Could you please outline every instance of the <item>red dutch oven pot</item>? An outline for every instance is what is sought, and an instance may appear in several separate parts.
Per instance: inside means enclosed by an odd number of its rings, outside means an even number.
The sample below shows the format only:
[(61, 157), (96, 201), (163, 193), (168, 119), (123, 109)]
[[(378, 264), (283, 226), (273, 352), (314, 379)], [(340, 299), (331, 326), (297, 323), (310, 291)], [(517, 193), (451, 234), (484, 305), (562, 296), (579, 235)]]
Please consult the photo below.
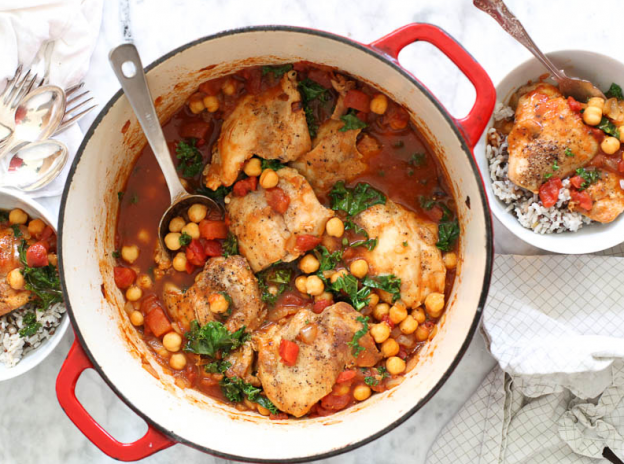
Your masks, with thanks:
[[(480, 175), (471, 152), (490, 118), (495, 102), (495, 90), (485, 71), (464, 49), (442, 30), (429, 24), (410, 24), (368, 45), (320, 31), (290, 27), (256, 27), (224, 32), (187, 44), (162, 57), (147, 68), (147, 76), (161, 121), (167, 120), (201, 82), (252, 65), (279, 64), (303, 60), (339, 68), (384, 92), (409, 110), (413, 122), (428, 141), (447, 172), (457, 205), (461, 228), (460, 263), (446, 313), (436, 336), (421, 353), (418, 364), (401, 384), (362, 403), (328, 417), (301, 420), (273, 421), (257, 414), (241, 412), (190, 389), (180, 389), (156, 361), (128, 320), (122, 293), (114, 286), (112, 257), (118, 208), (117, 191), (121, 191), (145, 140), (126, 98), (119, 91), (100, 113), (86, 135), (73, 164), (63, 196), (59, 222), (60, 270), (66, 302), (76, 338), (56, 382), (59, 402), (74, 424), (102, 451), (113, 458), (126, 461), (143, 458), (179, 442), (221, 457), (243, 461), (296, 462), (329, 457), (358, 447), (390, 431), (411, 416), (435, 394), (459, 362), (477, 328), (489, 285), (493, 254), (491, 219)], [(427, 41), (439, 49), (459, 68), (476, 88), (476, 101), (466, 118), (454, 119), (416, 78), (398, 64), (398, 54), (405, 46), (418, 41)], [(93, 367), (124, 402), (149, 423), (148, 433), (134, 443), (120, 443), (94, 421), (75, 396), (75, 386), (83, 370)]]

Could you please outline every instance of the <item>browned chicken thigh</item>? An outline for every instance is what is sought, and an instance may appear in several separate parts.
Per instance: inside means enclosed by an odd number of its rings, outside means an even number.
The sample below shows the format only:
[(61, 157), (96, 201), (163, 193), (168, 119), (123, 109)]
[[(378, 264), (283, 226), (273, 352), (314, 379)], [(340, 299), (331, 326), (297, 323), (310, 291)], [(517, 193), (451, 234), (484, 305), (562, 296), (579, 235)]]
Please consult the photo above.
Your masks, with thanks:
[(575, 202), (571, 201), (569, 205), (570, 210), (579, 212), (595, 221), (603, 223), (609, 223), (616, 219), (624, 210), (624, 191), (620, 183), (620, 178), (614, 174), (607, 171), (601, 171), (601, 179), (589, 186), (586, 190), (593, 202), (592, 208), (588, 211), (582, 208)]
[(14, 236), (13, 230), (7, 227), (0, 229), (0, 316), (8, 313), (18, 308), (29, 302), (31, 298), (31, 292), (27, 290), (15, 290), (11, 288), (7, 282), (7, 274), (14, 269), (22, 267), (19, 258), (18, 247), (22, 240)]
[(592, 135), (590, 128), (583, 123), (580, 114), (571, 110), (567, 101), (555, 86), (544, 83), (539, 83), (523, 88), (524, 94), (519, 98), (513, 128), (508, 136), (509, 168), (509, 179), (515, 184), (537, 194), (541, 185), (551, 176), (564, 178), (574, 173), (576, 169), (586, 165), (598, 153), (598, 143)]

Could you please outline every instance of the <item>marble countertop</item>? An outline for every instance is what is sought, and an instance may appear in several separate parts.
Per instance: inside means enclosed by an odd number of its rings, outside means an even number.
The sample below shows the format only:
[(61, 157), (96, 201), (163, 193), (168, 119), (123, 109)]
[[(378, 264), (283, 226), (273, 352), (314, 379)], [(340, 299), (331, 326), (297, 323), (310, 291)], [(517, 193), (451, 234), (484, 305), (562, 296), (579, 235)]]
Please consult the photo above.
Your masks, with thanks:
[[(442, 27), (465, 47), (484, 67), (496, 84), (513, 67), (530, 57), (529, 52), (506, 35), (493, 20), (475, 8), (469, 0), (424, 0), (406, 1), (318, 0), (260, 0), (105, 0), (100, 36), (85, 81), (102, 107), (119, 87), (107, 61), (108, 51), (130, 34), (140, 51), (145, 65), (174, 48), (197, 38), (227, 29), (252, 25), (283, 24), (316, 28), (343, 35), (363, 43), (368, 43), (410, 22), (428, 22)], [(114, 463), (88, 441), (64, 414), (57, 401), (54, 388), (57, 374), (73, 340), (71, 330), (47, 361), (25, 375), (0, 385), (0, 463)], [(478, 333), (454, 374), (433, 399), (404, 424), (376, 441), (349, 453), (324, 461), (328, 463), (423, 463), (429, 448), (444, 425), (461, 407), (495, 364)], [(552, 0), (548, 2), (527, 2), (520, 0), (507, 0), (508, 6), (527, 26), (534, 40), (546, 51), (569, 49), (594, 50), (624, 62), (621, 34), (619, 15), (608, 13), (619, 6), (618, 0), (599, 0), (591, 10), (580, 0)], [(422, 80), (454, 116), (465, 116), (472, 104), (475, 92), (464, 76), (439, 52), (427, 43), (407, 46), (400, 56), (400, 62)], [(95, 372), (89, 370), (79, 379), (77, 395), (97, 421), (120, 441), (132, 441), (145, 434), (146, 424), (117, 399)], [(145, 460), (149, 464), (176, 462), (195, 463), (226, 462), (179, 444)], [(496, 223), (496, 250), (500, 253), (536, 254), (537, 250), (513, 238)], [(51, 210), (58, 209), (59, 198), (41, 200)], [(85, 131), (96, 116), (91, 115), (79, 123)]]

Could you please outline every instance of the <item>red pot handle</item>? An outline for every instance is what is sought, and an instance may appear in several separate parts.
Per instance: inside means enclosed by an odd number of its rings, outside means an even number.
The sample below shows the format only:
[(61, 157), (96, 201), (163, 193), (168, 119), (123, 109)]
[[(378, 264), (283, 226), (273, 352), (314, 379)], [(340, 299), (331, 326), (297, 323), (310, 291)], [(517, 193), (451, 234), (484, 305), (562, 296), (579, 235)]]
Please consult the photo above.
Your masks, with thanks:
[(71, 420), (85, 436), (103, 452), (112, 458), (123, 461), (136, 461), (149, 456), (176, 443), (148, 424), (148, 430), (144, 436), (132, 443), (121, 443), (114, 438), (97, 423), (89, 414), (78, 400), (75, 394), (75, 389), (78, 379), (86, 369), (94, 367), (76, 339), (70, 350), (57, 378), (56, 387), (57, 398), (62, 408)]
[(421, 40), (432, 44), (445, 54), (464, 74), (473, 85), (476, 91), (476, 98), (475, 103), (467, 116), (461, 119), (452, 118), (460, 128), (471, 150), (476, 145), (488, 122), (493, 111), (496, 100), (496, 92), (491, 80), (485, 71), (472, 57), (469, 53), (450, 36), (440, 28), (429, 24), (412, 23), (394, 31), (369, 45), (374, 47), (397, 60), (399, 52), (407, 45)]

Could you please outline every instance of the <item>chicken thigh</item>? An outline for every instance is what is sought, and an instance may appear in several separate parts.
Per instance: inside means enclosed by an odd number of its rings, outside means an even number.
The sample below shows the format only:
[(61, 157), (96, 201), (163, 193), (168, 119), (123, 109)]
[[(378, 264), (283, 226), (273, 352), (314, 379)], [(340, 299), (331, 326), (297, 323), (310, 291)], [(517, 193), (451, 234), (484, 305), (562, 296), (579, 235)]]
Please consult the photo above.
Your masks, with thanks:
[(539, 83), (524, 88), (525, 93), (519, 98), (513, 127), (508, 137), (509, 167), (509, 179), (518, 186), (536, 193), (549, 176), (564, 178), (574, 173), (576, 169), (586, 165), (598, 152), (598, 143), (592, 135), (590, 128), (583, 123), (580, 114), (571, 110), (567, 101), (557, 88), (549, 84)]
[(579, 212), (593, 220), (602, 223), (609, 223), (616, 219), (624, 210), (624, 191), (620, 183), (620, 178), (616, 175), (607, 171), (601, 171), (601, 179), (589, 186), (586, 190), (593, 202), (592, 208), (588, 211), (582, 208), (575, 202), (571, 201), (569, 205), (570, 210)]
[(7, 274), (14, 269), (22, 267), (19, 258), (18, 246), (22, 242), (14, 234), (12, 229), (7, 227), (0, 230), (0, 316), (4, 315), (24, 305), (30, 301), (32, 295), (30, 291), (26, 290), (15, 290), (11, 288), (7, 282)]
[[(367, 209), (356, 216), (353, 221), (368, 232), (370, 238), (375, 238), (379, 241), (373, 250), (362, 249), (363, 258), (369, 263), (369, 274), (375, 276), (393, 274), (401, 279), (400, 298), (410, 308), (416, 307), (423, 303), (427, 295), (434, 292), (444, 293), (446, 273), (446, 269), (443, 262), (441, 252), (436, 246), (438, 239), (438, 229), (434, 223), (425, 221), (409, 211), (388, 199), (385, 204), (378, 204)], [(388, 303), (392, 302), (390, 294), (381, 291), (381, 297)]]
[[(325, 309), (320, 315), (306, 309), (301, 309), (283, 325), (275, 324), (264, 332), (258, 331), (251, 340), (258, 353), (258, 377), (267, 396), (280, 410), (298, 417), (305, 415), (315, 403), (331, 392), (338, 376), (345, 368), (353, 366), (370, 367), (380, 360), (381, 356), (370, 334), (366, 333), (358, 342), (364, 349), (355, 359), (352, 347), (347, 344), (353, 340), (354, 334), (364, 326), (357, 319), (362, 316), (346, 303), (340, 302)], [(279, 349), (282, 339), (297, 343), (299, 349), (295, 365), (289, 366), (284, 363), (279, 353)], [(304, 327), (314, 327), (317, 332), (315, 340), (310, 345), (298, 340), (298, 335)]]
[(292, 161), (310, 150), (311, 143), (301, 97), (297, 89), (296, 72), (292, 71), (285, 74), (278, 85), (258, 95), (247, 95), (241, 98), (233, 112), (224, 121), (219, 139), (214, 149), (212, 161), (204, 170), (205, 183), (208, 188), (215, 190), (222, 185), (229, 186), (234, 183), (245, 161), (255, 155), (265, 159), (276, 159), (282, 162)]

